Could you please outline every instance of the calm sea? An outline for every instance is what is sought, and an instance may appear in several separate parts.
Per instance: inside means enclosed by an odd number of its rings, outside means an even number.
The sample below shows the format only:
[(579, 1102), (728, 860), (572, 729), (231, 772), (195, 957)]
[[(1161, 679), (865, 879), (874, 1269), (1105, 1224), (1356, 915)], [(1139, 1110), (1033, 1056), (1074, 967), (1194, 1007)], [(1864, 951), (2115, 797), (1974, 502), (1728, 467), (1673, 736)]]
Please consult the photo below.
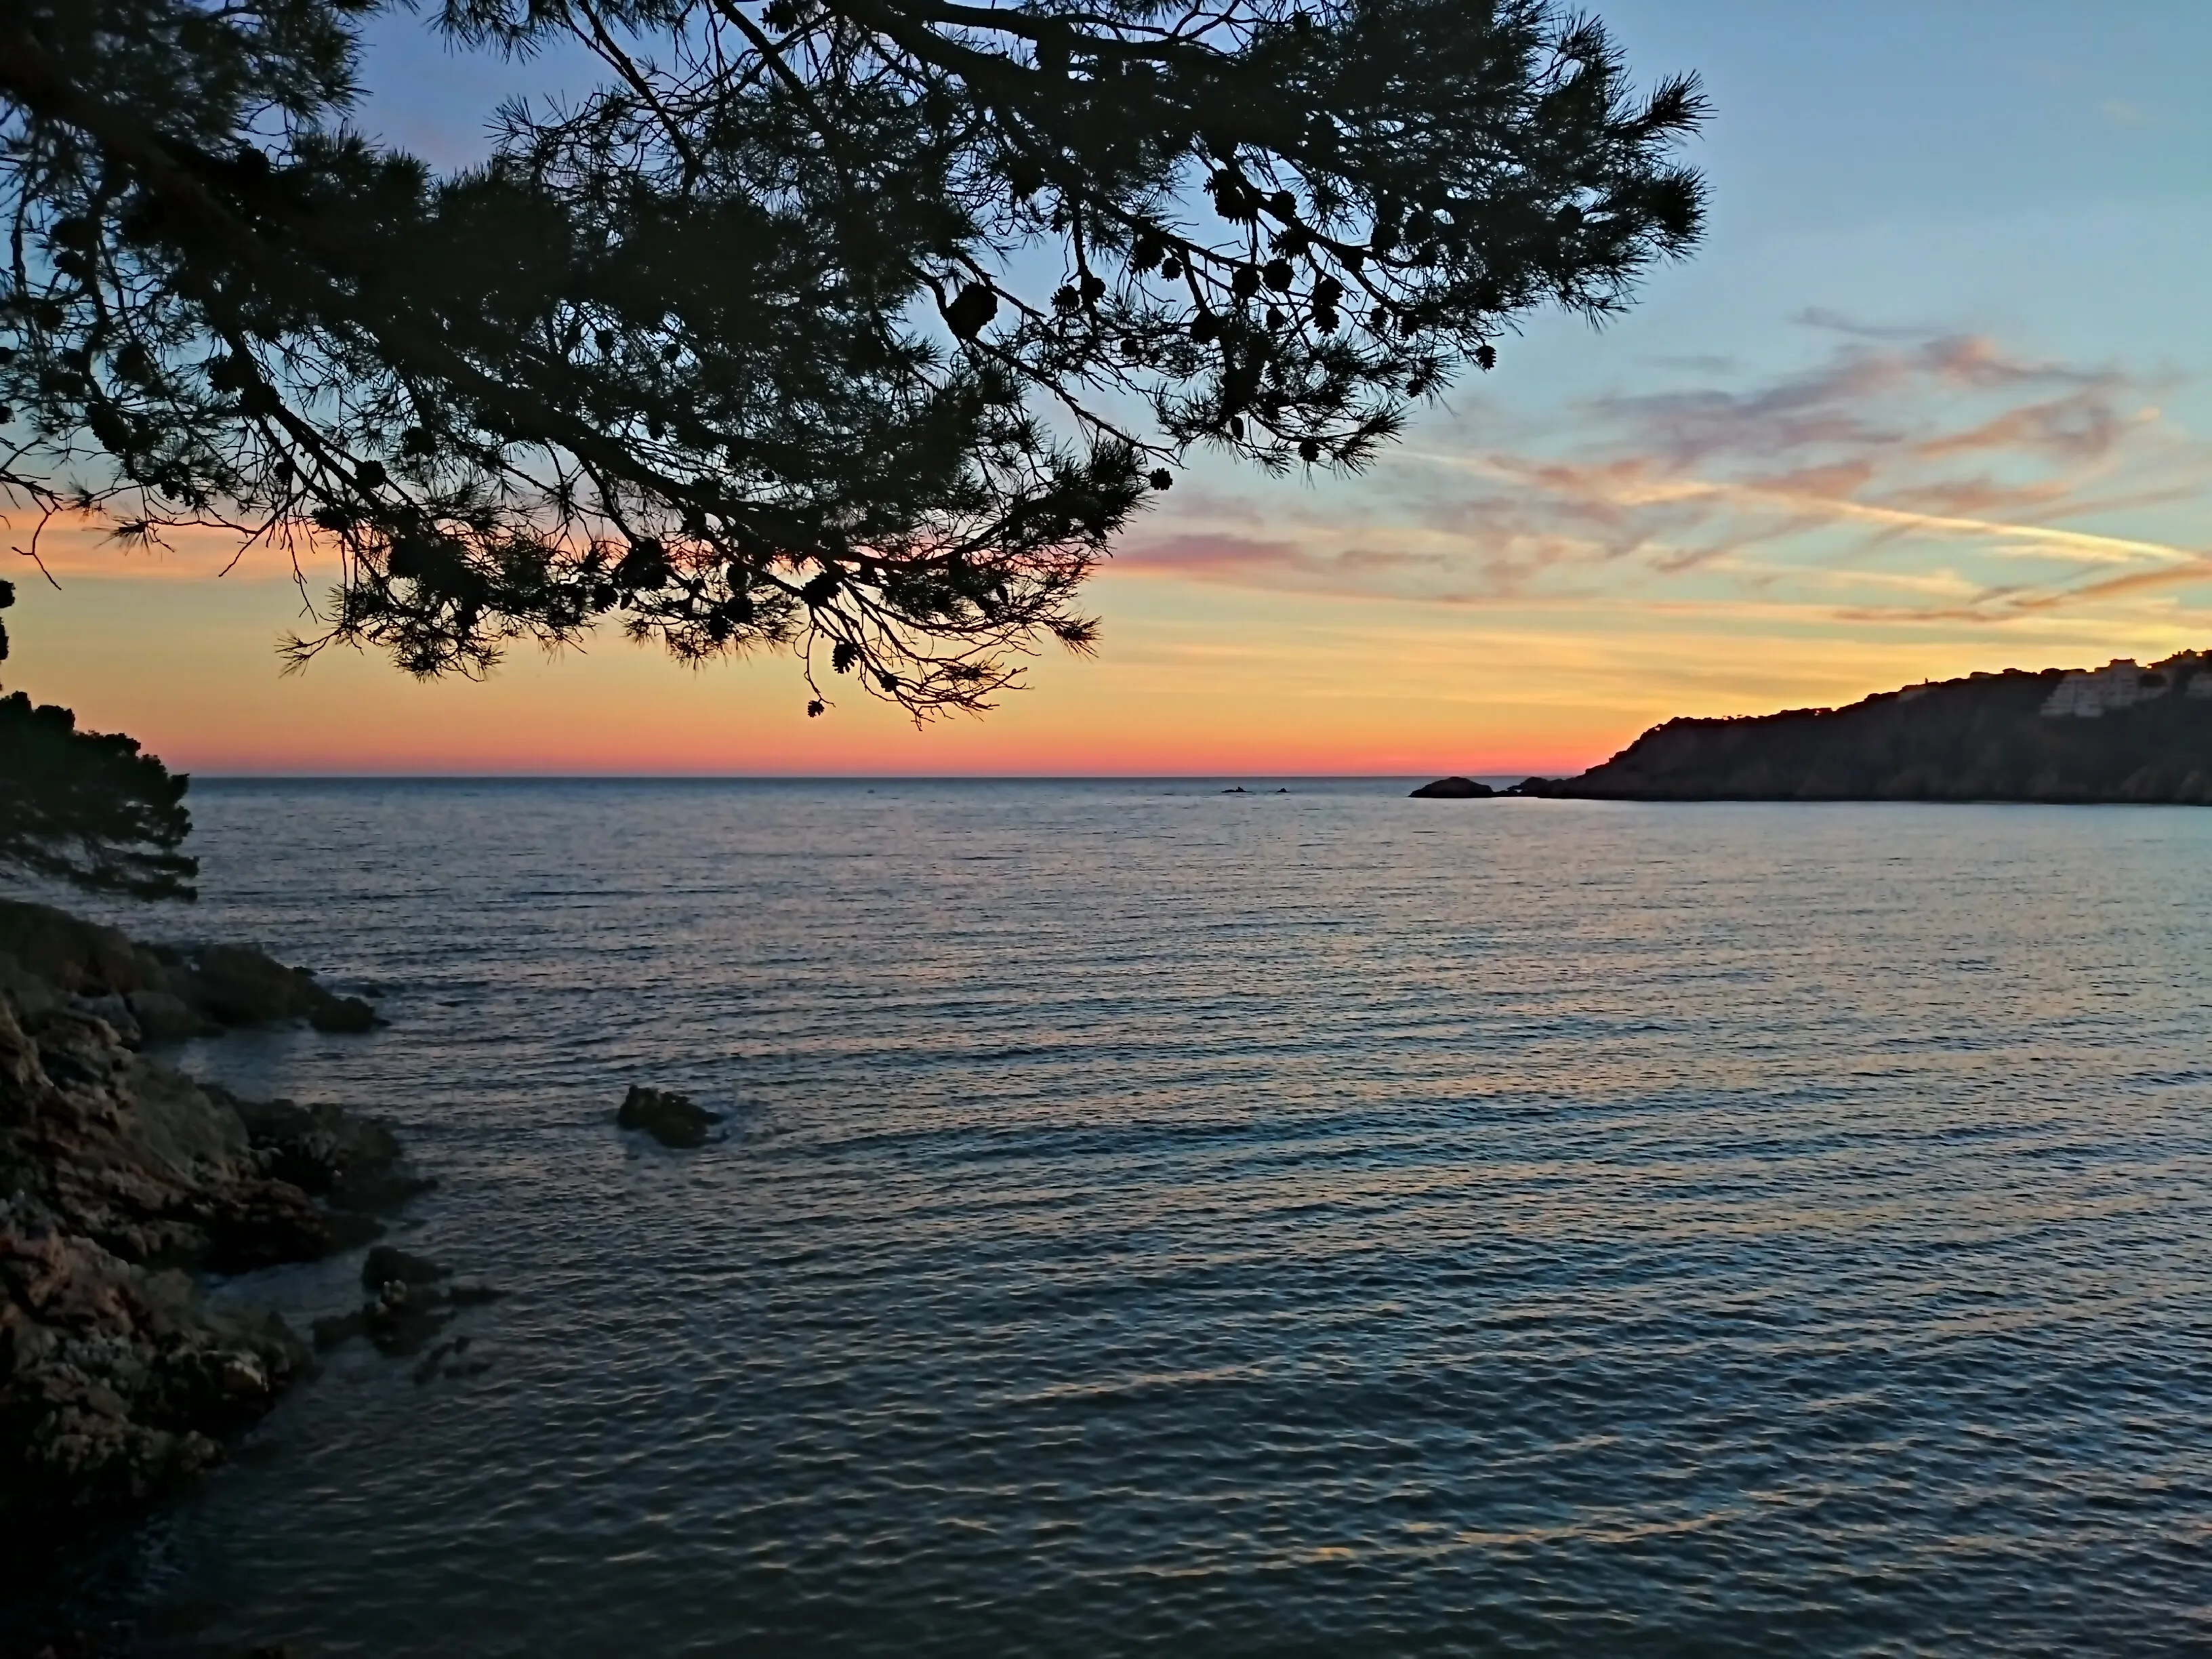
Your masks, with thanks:
[[(258, 939), (345, 986), (381, 986), (392, 1026), (365, 1040), (286, 1035), (208, 1047), (191, 1063), (246, 1087), (362, 1105), (396, 1118), (440, 1189), (414, 1209), (400, 1240), (509, 1292), (465, 1318), (481, 1376), (416, 1383), (410, 1364), (347, 1350), (143, 1545), (155, 1626), (218, 1646), (290, 1641), (307, 1655), (2150, 1654), (2212, 1648), (2212, 812), (2191, 809), (1680, 805), (1406, 800), (1404, 781), (1224, 796), (1209, 783), (247, 783), (196, 790), (207, 899), (179, 928)], [(727, 1139), (690, 1155), (634, 1142), (611, 1121), (629, 1082), (678, 1086), (730, 1115)], [(357, 1300), (349, 1261), (252, 1287), (303, 1316)]]

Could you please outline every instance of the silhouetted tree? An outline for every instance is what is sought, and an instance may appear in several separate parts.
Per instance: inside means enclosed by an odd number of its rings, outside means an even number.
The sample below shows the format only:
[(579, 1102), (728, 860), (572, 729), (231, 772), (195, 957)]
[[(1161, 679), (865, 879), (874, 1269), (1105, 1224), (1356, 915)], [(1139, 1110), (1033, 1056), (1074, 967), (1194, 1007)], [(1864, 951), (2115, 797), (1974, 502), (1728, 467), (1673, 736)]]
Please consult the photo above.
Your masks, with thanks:
[(470, 47), (523, 52), (574, 40), (605, 64), (606, 84), (570, 102), (502, 109), (490, 160), (447, 177), (351, 132), (358, 26), (378, 0), (7, 0), (0, 7), (0, 150), (13, 242), (0, 289), (5, 483), (46, 511), (102, 511), (130, 538), (191, 522), (292, 547), (325, 540), (343, 559), (326, 631), (294, 646), (374, 642), (416, 673), (487, 666), (507, 640), (570, 640), (605, 616), (686, 657), (787, 644), (916, 712), (984, 706), (1041, 634), (1088, 645), (1076, 589), (1117, 531), (1194, 445), (1236, 453), (1268, 469), (1356, 467), (1470, 360), (1486, 369), (1516, 314), (1550, 302), (1596, 319), (1624, 305), (1638, 274), (1697, 240), (1703, 186), (1674, 156), (1704, 109), (1690, 79), (1636, 97), (1601, 27), (1535, 0), (1236, 0), (1188, 9), (1149, 0), (446, 0), (438, 27)]
[[(0, 698), (0, 862), (90, 890), (148, 898), (194, 899), (198, 860), (177, 852), (191, 827), (184, 800), (189, 778), (173, 774), (129, 737), (77, 732), (72, 710), (52, 705), (34, 706), (21, 691)], [(0, 610), (14, 603), (13, 585), (0, 580)], [(0, 659), (8, 655), (5, 632), (0, 629)]]

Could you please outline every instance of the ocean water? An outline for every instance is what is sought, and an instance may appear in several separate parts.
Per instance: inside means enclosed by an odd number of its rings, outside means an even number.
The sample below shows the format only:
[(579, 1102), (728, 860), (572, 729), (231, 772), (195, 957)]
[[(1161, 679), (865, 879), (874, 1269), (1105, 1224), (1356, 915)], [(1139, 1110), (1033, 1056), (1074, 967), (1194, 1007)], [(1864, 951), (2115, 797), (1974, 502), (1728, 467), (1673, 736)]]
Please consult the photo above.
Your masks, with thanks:
[[(204, 1046), (190, 1062), (246, 1088), (349, 1103), (392, 1116), (438, 1186), (398, 1238), (509, 1292), (464, 1320), (480, 1375), (417, 1382), (410, 1364), (348, 1349), (142, 1543), (150, 1627), (217, 1650), (285, 1641), (308, 1655), (2160, 1654), (2212, 1647), (2212, 811), (1413, 801), (1376, 781), (1229, 797), (1195, 783), (217, 783), (195, 792), (207, 892), (192, 930), (257, 939), (343, 984), (383, 987), (391, 1027), (363, 1040), (290, 1033)], [(611, 1121), (629, 1082), (678, 1086), (729, 1115), (727, 1137), (694, 1154), (638, 1143)], [(357, 1300), (349, 1260), (245, 1286), (306, 1316)]]

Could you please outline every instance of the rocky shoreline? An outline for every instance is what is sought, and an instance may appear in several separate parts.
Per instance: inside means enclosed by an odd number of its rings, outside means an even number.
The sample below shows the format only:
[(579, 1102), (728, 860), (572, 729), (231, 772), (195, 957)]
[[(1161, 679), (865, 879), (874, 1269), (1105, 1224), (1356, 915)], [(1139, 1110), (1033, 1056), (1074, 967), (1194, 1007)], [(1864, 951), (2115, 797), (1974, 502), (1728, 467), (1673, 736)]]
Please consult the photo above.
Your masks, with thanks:
[[(366, 1030), (375, 1018), (367, 1002), (331, 994), (308, 975), (245, 946), (152, 947), (46, 906), (0, 901), (0, 1543), (12, 1568), (128, 1517), (221, 1459), (226, 1442), (262, 1417), (313, 1364), (310, 1347), (276, 1316), (216, 1304), (202, 1291), (205, 1277), (320, 1258), (374, 1240), (389, 1212), (421, 1189), (388, 1127), (331, 1106), (249, 1101), (191, 1078), (143, 1051), (149, 1046), (241, 1026), (306, 1020), (321, 1030)], [(371, 1288), (364, 1321), (372, 1335), (420, 1289), (398, 1282)]]

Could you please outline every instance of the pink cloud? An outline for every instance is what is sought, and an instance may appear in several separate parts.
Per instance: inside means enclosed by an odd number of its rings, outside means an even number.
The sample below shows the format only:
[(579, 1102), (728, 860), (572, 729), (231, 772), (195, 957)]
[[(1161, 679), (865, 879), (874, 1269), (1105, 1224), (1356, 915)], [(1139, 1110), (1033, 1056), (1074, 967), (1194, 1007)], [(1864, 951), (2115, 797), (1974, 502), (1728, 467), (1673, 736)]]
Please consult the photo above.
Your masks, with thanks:
[[(1427, 469), (1358, 525), (1310, 524), (1270, 538), (1216, 521), (1133, 544), (1122, 562), (1213, 581), (1436, 600), (1680, 592), (1690, 582), (1829, 605), (1836, 617), (2021, 613), (2028, 601), (2052, 609), (2175, 584), (2200, 555), (2136, 527), (2157, 506), (2199, 499), (2212, 483), (2212, 447), (2165, 422), (2151, 402), (2168, 383), (2116, 368), (2036, 360), (1978, 334), (1862, 329), (1819, 317), (1809, 321), (1842, 337), (1817, 362), (1748, 384), (1723, 366), (1680, 365), (1734, 380), (1587, 401), (1548, 446), (1508, 450), (1474, 446), (1407, 458)], [(1858, 603), (1838, 597), (1856, 571), (1876, 592)], [(1948, 593), (1977, 593), (1931, 605), (1916, 566)]]
[(1137, 539), (1116, 550), (1114, 560), (1118, 566), (1154, 569), (1196, 576), (1246, 575), (1279, 572), (1298, 567), (1303, 562), (1298, 550), (1288, 542), (1256, 539), (1231, 533), (1194, 532)]

